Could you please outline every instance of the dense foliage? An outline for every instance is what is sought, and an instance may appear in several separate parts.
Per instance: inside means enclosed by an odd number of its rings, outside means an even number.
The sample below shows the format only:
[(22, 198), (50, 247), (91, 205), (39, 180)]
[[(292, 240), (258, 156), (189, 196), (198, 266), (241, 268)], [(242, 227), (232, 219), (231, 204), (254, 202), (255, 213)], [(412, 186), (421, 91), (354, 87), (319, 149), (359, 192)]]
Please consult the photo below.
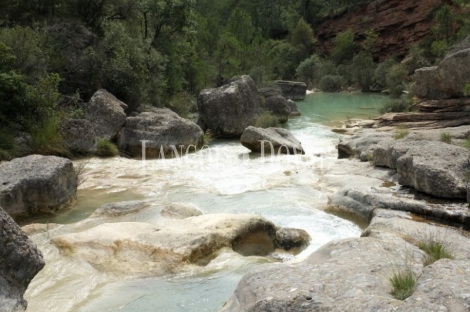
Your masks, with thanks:
[[(351, 29), (336, 35), (334, 51), (329, 56), (318, 47), (314, 32), (316, 26), (326, 19), (343, 13), (355, 5), (372, 2), (365, 0), (93, 0), (0, 0), (0, 132), (12, 134), (19, 131), (54, 136), (53, 127), (67, 114), (56, 108), (61, 95), (73, 96), (86, 102), (97, 89), (104, 88), (128, 104), (131, 110), (143, 103), (169, 107), (185, 116), (194, 111), (194, 97), (203, 88), (216, 85), (235, 75), (250, 74), (260, 87), (273, 79), (303, 80), (311, 87), (320, 87), (326, 90), (337, 91), (353, 85), (365, 91), (372, 89), (389, 89), (393, 96), (399, 97), (405, 88), (406, 78), (416, 68), (433, 64), (443, 57), (451, 45), (470, 34), (470, 24), (465, 16), (467, 9), (458, 11), (446, 4), (433, 14), (435, 24), (432, 36), (410, 50), (411, 61), (402, 65), (392, 58), (379, 65), (374, 57), (378, 35), (371, 28), (359, 42)], [(5, 135), (0, 140), (0, 146), (11, 146), (11, 135)], [(468, 6), (468, 0), (455, 0), (454, 5)], [(38, 142), (39, 150), (48, 149)]]

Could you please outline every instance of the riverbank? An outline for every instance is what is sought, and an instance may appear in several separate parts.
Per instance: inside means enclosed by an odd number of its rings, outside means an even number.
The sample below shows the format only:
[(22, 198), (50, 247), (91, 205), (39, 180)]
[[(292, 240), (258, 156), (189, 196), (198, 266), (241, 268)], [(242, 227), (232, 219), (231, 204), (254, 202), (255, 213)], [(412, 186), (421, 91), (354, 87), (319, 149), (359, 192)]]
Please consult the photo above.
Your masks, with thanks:
[[(304, 261), (270, 266), (247, 274), (239, 284), (230, 301), (224, 306), (223, 311), (235, 311), (284, 310), (295, 311), (316, 310), (367, 311), (373, 308), (383, 311), (468, 311), (470, 304), (468, 277), (470, 277), (470, 254), (467, 247), (470, 242), (467, 230), (470, 213), (465, 199), (443, 200), (423, 194), (402, 186), (406, 173), (395, 166), (385, 167), (378, 158), (381, 154), (396, 153), (394, 149), (384, 150), (380, 148), (386, 141), (389, 147), (398, 144), (413, 146), (417, 142), (433, 145), (433, 153), (422, 148), (423, 156), (416, 151), (409, 156), (404, 153), (395, 157), (411, 157), (415, 167), (419, 166), (435, 179), (436, 171), (441, 173), (442, 163), (453, 161), (438, 151), (450, 149), (467, 155), (467, 150), (441, 142), (442, 133), (448, 133), (457, 146), (470, 132), (470, 126), (456, 128), (435, 130), (408, 129), (404, 138), (395, 140), (396, 134), (403, 130), (350, 128), (353, 135), (342, 138), (338, 146), (340, 159), (328, 159), (321, 168), (316, 168), (321, 174), (319, 184), (330, 200), (325, 210), (368, 224), (360, 238), (332, 241), (310, 255)], [(390, 281), (395, 275), (409, 273), (415, 283), (411, 296), (401, 301), (391, 294), (394, 290)], [(452, 259), (442, 259), (430, 264), (428, 254), (422, 250), (425, 243), (436, 243), (448, 250)], [(429, 159), (437, 156), (443, 158), (426, 165), (420, 158)], [(450, 176), (454, 173), (453, 167), (447, 164), (446, 170)], [(441, 188), (445, 190), (450, 180), (443, 180)], [(413, 172), (413, 168), (408, 166), (409, 173)], [(453, 176), (458, 180), (458, 173)], [(455, 153), (451, 156), (458, 158)]]

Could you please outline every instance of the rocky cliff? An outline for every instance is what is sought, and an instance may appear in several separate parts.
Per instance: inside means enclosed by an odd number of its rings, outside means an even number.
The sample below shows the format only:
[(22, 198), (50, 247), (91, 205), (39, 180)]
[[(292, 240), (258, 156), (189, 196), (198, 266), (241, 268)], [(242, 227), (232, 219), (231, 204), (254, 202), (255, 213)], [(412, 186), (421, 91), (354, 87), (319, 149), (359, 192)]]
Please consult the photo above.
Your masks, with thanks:
[(448, 1), (436, 0), (410, 1), (394, 0), (379, 0), (359, 6), (340, 16), (325, 21), (316, 31), (320, 42), (328, 53), (334, 48), (334, 39), (337, 33), (344, 31), (350, 28), (355, 32), (357, 41), (363, 40), (365, 32), (372, 29), (376, 31), (379, 35), (377, 43), (378, 55), (381, 61), (389, 55), (397, 55), (404, 56), (411, 45), (413, 45), (432, 33), (431, 27), (432, 21), (432, 12)]

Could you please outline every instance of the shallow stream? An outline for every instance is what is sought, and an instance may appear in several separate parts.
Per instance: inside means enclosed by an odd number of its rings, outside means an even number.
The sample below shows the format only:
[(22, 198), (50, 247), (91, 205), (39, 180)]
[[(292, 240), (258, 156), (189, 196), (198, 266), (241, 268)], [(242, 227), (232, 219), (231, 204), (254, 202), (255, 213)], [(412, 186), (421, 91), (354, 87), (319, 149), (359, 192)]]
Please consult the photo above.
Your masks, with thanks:
[[(312, 244), (296, 258), (301, 259), (332, 239), (360, 236), (360, 228), (355, 224), (323, 211), (329, 198), (317, 188), (324, 158), (335, 157), (335, 146), (339, 137), (327, 127), (347, 118), (359, 118), (366, 119), (377, 115), (377, 108), (387, 99), (379, 95), (369, 94), (313, 94), (297, 104), (303, 116), (290, 120), (286, 126), (302, 143), (307, 155), (264, 157), (254, 156), (236, 141), (213, 141), (208, 149), (179, 158), (141, 161), (122, 158), (101, 159), (95, 158), (77, 161), (86, 164), (84, 176), (86, 180), (80, 187), (77, 206), (59, 217), (41, 220), (45, 223), (68, 224), (58, 228), (51, 227), (50, 234), (40, 234), (33, 237), (45, 256), (47, 264), (30, 285), (26, 295), (29, 305), (28, 311), (216, 311), (228, 300), (242, 276), (247, 272), (275, 260), (258, 257), (244, 257), (226, 250), (207, 266), (193, 272), (162, 277), (122, 278), (100, 272), (86, 263), (59, 254), (56, 248), (49, 243), (51, 235), (83, 231), (99, 223), (117, 221), (103, 219), (86, 221), (95, 209), (104, 203), (139, 199), (152, 199), (158, 207), (175, 202), (192, 203), (206, 214), (221, 213), (246, 213), (262, 215), (280, 226), (304, 229), (312, 236)], [(160, 223), (157, 210), (149, 209), (118, 220), (156, 223)]]

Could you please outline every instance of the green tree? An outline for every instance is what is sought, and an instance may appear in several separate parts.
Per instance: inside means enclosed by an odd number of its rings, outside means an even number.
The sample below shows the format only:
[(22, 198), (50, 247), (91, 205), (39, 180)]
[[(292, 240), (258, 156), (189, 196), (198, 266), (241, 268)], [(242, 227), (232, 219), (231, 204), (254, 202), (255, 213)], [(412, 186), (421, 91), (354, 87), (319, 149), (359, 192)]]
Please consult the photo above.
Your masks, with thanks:
[(455, 18), (455, 16), (451, 8), (448, 4), (443, 5), (436, 13), (435, 19), (436, 25), (432, 29), (437, 38), (442, 38), (448, 43), (451, 38), (453, 34), (453, 30)]
[(356, 55), (353, 59), (352, 63), (353, 67), (353, 75), (358, 82), (361, 86), (363, 91), (369, 91), (372, 84), (375, 70), (376, 67), (371, 55), (368, 52), (362, 51)]
[(337, 34), (335, 40), (335, 47), (332, 52), (331, 55), (332, 60), (338, 64), (342, 63), (343, 61), (352, 59), (357, 48), (357, 47), (354, 41), (354, 33), (352, 29), (349, 29), (345, 31)]
[(400, 64), (396, 64), (391, 67), (389, 72), (386, 77), (386, 81), (387, 87), (389, 90), (392, 97), (398, 98), (402, 95), (404, 90), (405, 90), (405, 84), (404, 82), (408, 73), (406, 69)]
[(307, 55), (312, 54), (314, 46), (316, 42), (313, 31), (311, 27), (304, 19), (300, 19), (295, 27), (292, 32), (291, 37), (291, 44), (295, 46), (300, 46), (304, 50)]

